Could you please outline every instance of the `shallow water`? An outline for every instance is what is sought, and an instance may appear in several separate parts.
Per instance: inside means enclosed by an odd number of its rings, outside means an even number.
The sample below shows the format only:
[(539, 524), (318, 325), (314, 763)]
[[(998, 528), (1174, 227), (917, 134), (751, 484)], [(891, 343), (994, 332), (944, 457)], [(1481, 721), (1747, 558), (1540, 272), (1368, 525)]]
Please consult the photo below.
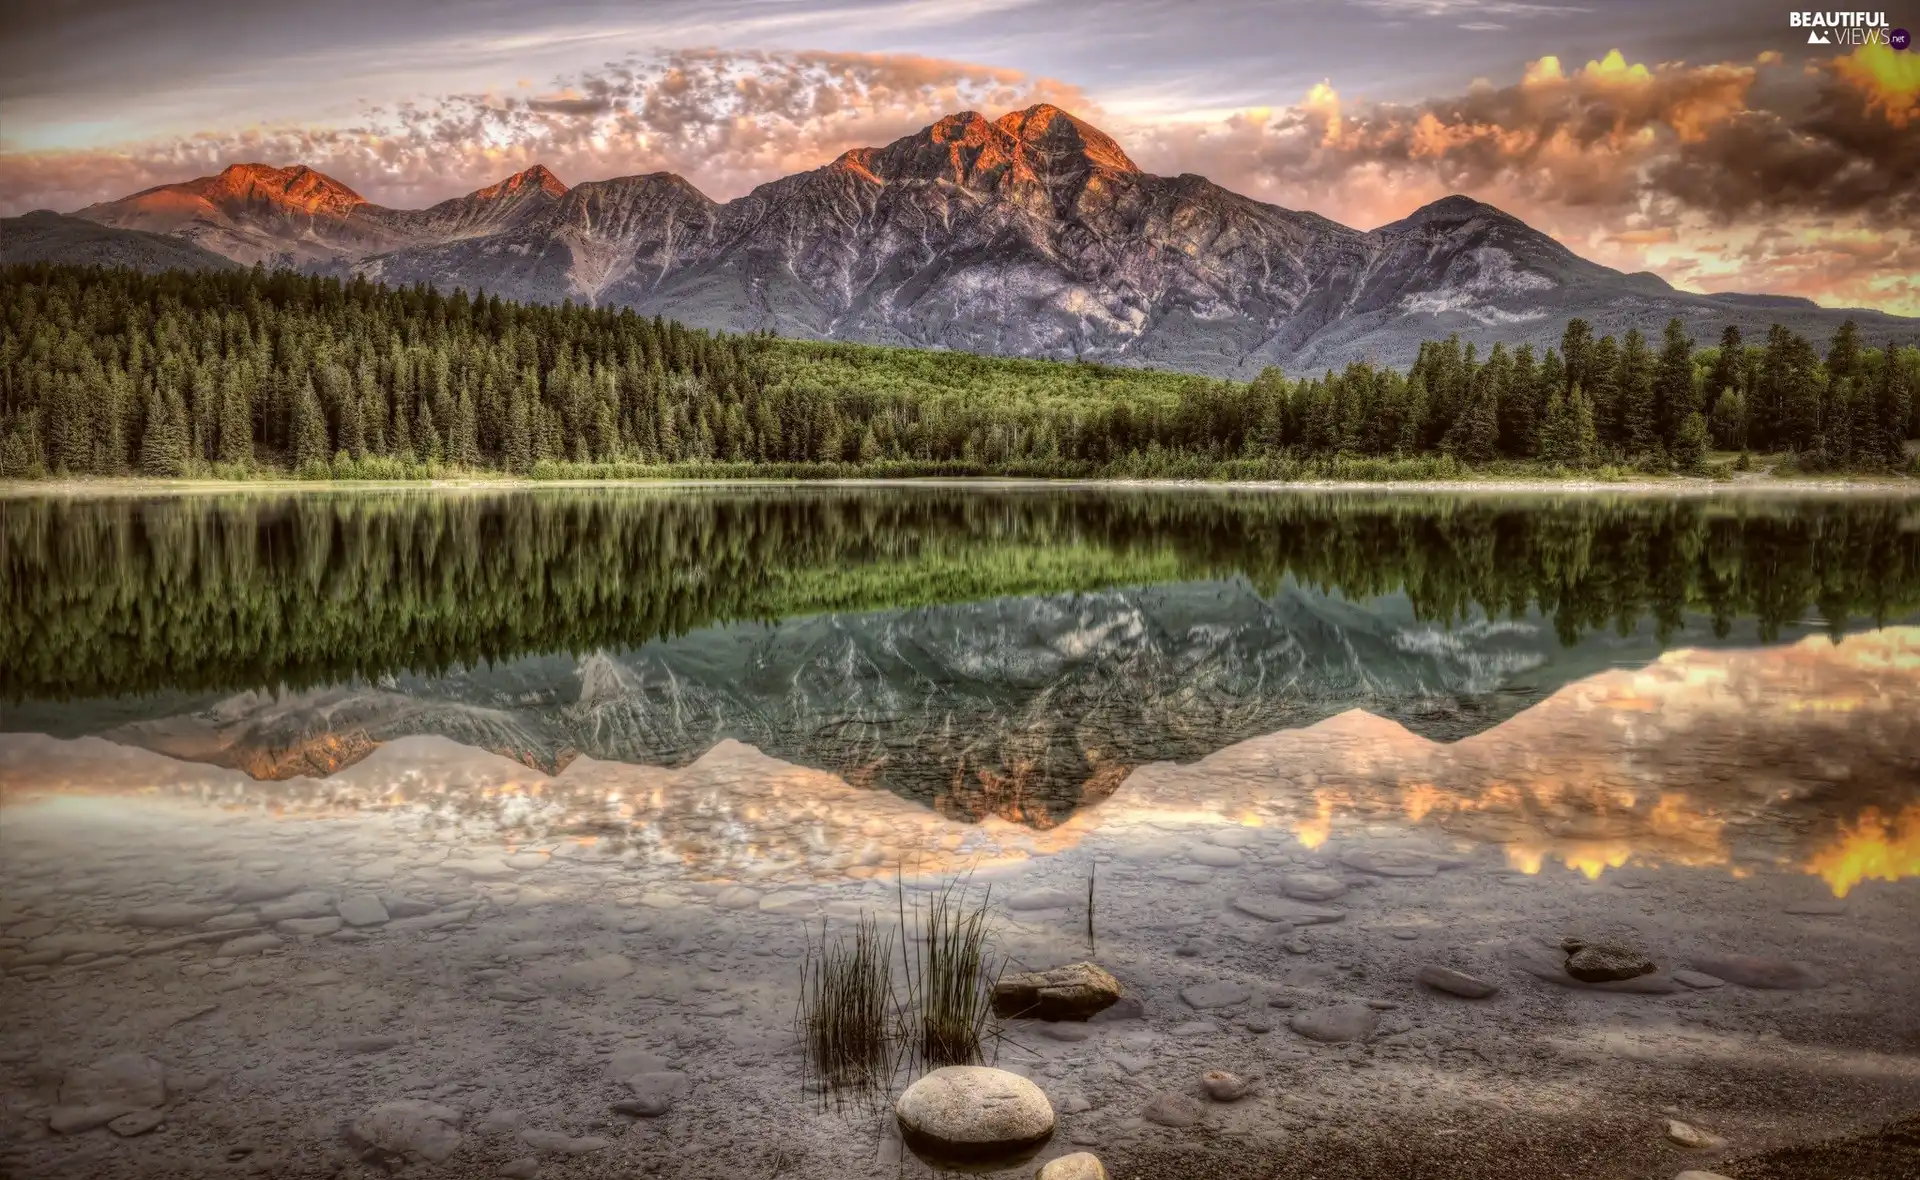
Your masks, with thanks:
[[(926, 1175), (887, 1123), (811, 1092), (791, 1031), (805, 940), (958, 879), (992, 901), (996, 952), (1016, 969), (1096, 958), (1143, 1006), (1070, 1032), (1013, 1021), (986, 1051), (1043, 1085), (1060, 1116), (1044, 1158), (1089, 1146), (1122, 1174), (1248, 1174), (1665, 1176), (1920, 1110), (1920, 988), (1908, 968), (1920, 918), (1920, 501), (1889, 499), (1282, 495), (1208, 491), (781, 488), (0, 499), (0, 1168), (28, 1176), (484, 1174), (529, 1158), (539, 1175)], [(1219, 1067), (1256, 1079), (1252, 1094), (1179, 1129), (1142, 1119), (1147, 1103)], [(1564, 936), (1629, 944), (1659, 969), (1613, 990), (1581, 987), (1562, 970)], [(1296, 1015), (1358, 1005), (1364, 1038), (1328, 1045), (1293, 1030)], [(370, 1110), (410, 1101), (412, 1156), (367, 1142)], [(1415, 983), (1427, 965), (1462, 969), (1502, 989), (1472, 1002)], [(645, 1118), (612, 1109), (661, 1073), (680, 1073), (669, 1112)], [(1728, 1141), (1703, 1151), (1671, 1142), (1665, 1120), (1680, 1117)], [(102, 1059), (146, 1082), (99, 1102)], [(116, 1101), (133, 1121), (89, 1128)]]

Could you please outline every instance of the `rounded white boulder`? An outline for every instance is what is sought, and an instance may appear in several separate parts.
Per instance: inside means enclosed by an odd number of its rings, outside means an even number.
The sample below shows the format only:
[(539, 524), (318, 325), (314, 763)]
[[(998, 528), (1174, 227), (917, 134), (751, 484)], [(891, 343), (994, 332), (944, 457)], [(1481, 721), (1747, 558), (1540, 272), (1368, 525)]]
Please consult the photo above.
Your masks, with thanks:
[(983, 1159), (1014, 1155), (1045, 1143), (1055, 1128), (1055, 1114), (1044, 1092), (1030, 1080), (1010, 1072), (983, 1066), (948, 1066), (933, 1071), (912, 1084), (895, 1102), (895, 1113), (905, 1142), (917, 1152), (956, 1159)]

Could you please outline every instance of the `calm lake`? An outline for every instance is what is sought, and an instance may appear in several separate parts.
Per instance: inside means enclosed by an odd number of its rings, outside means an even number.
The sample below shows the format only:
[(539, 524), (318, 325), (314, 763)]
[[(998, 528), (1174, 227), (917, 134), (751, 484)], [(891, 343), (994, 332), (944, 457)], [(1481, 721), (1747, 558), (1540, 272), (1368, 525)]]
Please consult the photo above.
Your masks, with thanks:
[[(1059, 1121), (1039, 1160), (1091, 1148), (1117, 1176), (1670, 1177), (1686, 1168), (1775, 1177), (1780, 1149), (1920, 1112), (1920, 499), (1376, 494), (931, 485), (389, 490), (0, 498), (0, 1174), (28, 1176), (927, 1176), (885, 1116), (824, 1101), (793, 1041), (806, 945), (953, 882), (988, 899), (995, 959), (1015, 971), (1092, 959), (1120, 979), (1128, 999), (1083, 1026), (1008, 1021), (986, 1055), (1043, 1086)], [(1652, 970), (1597, 986), (1567, 974), (1566, 937), (1632, 949)], [(1156, 1114), (1217, 1068), (1250, 1082), (1239, 1101), (1197, 1100), (1189, 1124)], [(1498, 990), (1472, 999), (1415, 978), (1445, 966)], [(370, 1145), (368, 1112), (405, 1124)]]

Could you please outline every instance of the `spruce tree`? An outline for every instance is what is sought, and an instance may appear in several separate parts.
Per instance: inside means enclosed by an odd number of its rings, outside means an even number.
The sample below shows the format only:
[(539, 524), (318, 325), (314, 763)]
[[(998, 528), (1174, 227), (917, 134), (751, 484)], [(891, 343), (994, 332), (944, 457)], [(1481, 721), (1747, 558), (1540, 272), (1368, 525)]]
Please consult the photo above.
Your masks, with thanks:
[(184, 402), (177, 390), (170, 387), (164, 395), (156, 388), (150, 389), (140, 453), (139, 467), (142, 475), (155, 478), (177, 478), (186, 474), (189, 442)]
[(328, 462), (330, 450), (326, 424), (312, 380), (310, 376), (304, 379), (295, 397), (291, 440), (293, 465), (296, 470), (310, 470), (325, 466)]
[(1694, 390), (1693, 341), (1686, 336), (1682, 320), (1671, 318), (1665, 329), (1662, 348), (1653, 379), (1654, 412), (1657, 438), (1669, 451), (1673, 451), (1680, 426), (1697, 408)]
[(1651, 360), (1644, 338), (1637, 329), (1631, 329), (1624, 337), (1617, 370), (1617, 380), (1620, 402), (1622, 444), (1629, 455), (1640, 457), (1653, 456), (1660, 445)]

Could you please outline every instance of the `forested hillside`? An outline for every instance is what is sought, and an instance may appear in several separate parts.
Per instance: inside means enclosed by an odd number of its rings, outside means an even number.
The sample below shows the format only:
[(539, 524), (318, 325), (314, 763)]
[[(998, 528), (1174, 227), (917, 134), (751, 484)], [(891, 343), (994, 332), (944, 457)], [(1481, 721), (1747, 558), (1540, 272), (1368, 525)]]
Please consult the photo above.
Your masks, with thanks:
[(27, 264), (0, 273), (0, 475), (241, 475), (279, 470), (317, 477), (384, 477), (487, 470), (543, 475), (899, 473), (1279, 477), (1349, 461), (1424, 460), (1438, 474), (1508, 459), (1579, 468), (1627, 463), (1646, 470), (1701, 471), (1708, 449), (1792, 452), (1799, 469), (1884, 471), (1908, 469), (1920, 350), (1863, 348), (1850, 322), (1821, 349), (1781, 326), (1754, 342), (1730, 327), (1718, 342), (1698, 349), (1679, 324), (1597, 338), (1582, 319), (1568, 323), (1560, 349), (1463, 348), (1457, 338), (1425, 345), (1408, 373), (1363, 363), (1309, 377), (1268, 370), (1249, 384), (1136, 369), (704, 333), (621, 310), (516, 305), (497, 298), (261, 271), (143, 274), (128, 271)]

